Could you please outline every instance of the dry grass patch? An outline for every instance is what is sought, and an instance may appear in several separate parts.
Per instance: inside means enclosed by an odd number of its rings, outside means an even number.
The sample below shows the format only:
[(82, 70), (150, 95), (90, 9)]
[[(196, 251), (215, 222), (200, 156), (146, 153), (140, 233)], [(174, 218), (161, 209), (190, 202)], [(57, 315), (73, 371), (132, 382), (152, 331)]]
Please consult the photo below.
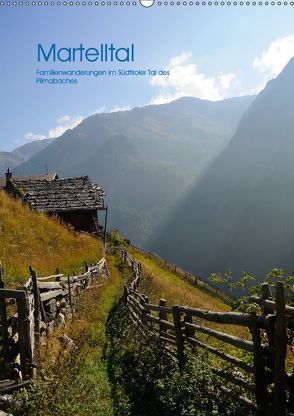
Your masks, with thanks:
[(26, 281), (28, 276), (28, 266), (31, 265), (36, 269), (39, 276), (55, 273), (56, 268), (59, 267), (61, 272), (66, 274), (76, 270), (82, 265), (83, 261), (92, 262), (99, 260), (102, 256), (102, 250), (101, 243), (96, 239), (85, 233), (75, 233), (57, 220), (50, 218), (44, 214), (35, 212), (25, 206), (19, 201), (12, 198), (2, 191), (0, 191), (0, 259), (4, 268), (7, 283)]

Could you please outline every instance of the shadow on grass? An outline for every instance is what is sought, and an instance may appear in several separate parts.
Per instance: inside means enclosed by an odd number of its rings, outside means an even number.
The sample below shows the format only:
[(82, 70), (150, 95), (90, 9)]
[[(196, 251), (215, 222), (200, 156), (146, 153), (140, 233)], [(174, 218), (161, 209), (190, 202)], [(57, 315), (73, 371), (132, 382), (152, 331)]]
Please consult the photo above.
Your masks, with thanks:
[(108, 341), (104, 349), (104, 358), (107, 362), (108, 376), (112, 386), (112, 395), (116, 416), (156, 416), (163, 414), (163, 404), (159, 398), (160, 386), (157, 381), (161, 379), (169, 372), (175, 369), (175, 364), (164, 355), (162, 346), (153, 341), (144, 338), (138, 330), (130, 320), (127, 309), (122, 300), (111, 310), (106, 325), (106, 332)]
[(167, 357), (162, 346), (153, 338), (145, 338), (131, 321), (126, 307), (122, 299), (110, 312), (106, 325), (107, 342), (103, 353), (107, 366), (108, 375), (112, 388), (112, 394), (115, 416), (234, 416), (253, 415), (250, 411), (238, 403), (234, 395), (229, 399), (221, 393), (217, 393), (219, 380), (217, 381), (209, 366), (209, 361), (206, 353), (195, 352), (187, 357), (187, 363), (181, 371), (173, 361)]

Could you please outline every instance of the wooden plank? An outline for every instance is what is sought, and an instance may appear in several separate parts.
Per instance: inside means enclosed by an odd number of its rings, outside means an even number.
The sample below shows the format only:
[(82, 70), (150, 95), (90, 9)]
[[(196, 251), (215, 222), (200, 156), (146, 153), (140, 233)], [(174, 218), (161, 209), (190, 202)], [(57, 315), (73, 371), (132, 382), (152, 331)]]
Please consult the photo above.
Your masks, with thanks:
[(13, 380), (7, 379), (2, 379), (4, 380), (0, 380), (0, 386), (11, 382)]
[(229, 344), (241, 349), (251, 352), (255, 351), (254, 350), (254, 346), (252, 341), (243, 340), (235, 336), (220, 332), (213, 329), (198, 325), (185, 322), (185, 327), (189, 329), (193, 329), (210, 336)]
[[(251, 409), (256, 411), (257, 408), (255, 403), (251, 400), (244, 396), (240, 395), (241, 396), (236, 396), (237, 400), (248, 407), (252, 408)], [(224, 386), (220, 386), (220, 390), (232, 398), (233, 393), (231, 389), (229, 389)], [(266, 414), (262, 415), (265, 416), (265, 415)]]
[(276, 291), (275, 301), (276, 311), (275, 340), (275, 350), (274, 373), (274, 407), (273, 416), (282, 416), (286, 415), (286, 375), (285, 366), (287, 350), (287, 337), (286, 322), (285, 309), (286, 309), (283, 282), (277, 282), (275, 287)]
[(39, 279), (36, 280), (38, 280), (38, 284), (39, 290), (45, 290), (43, 291), (51, 290), (55, 290), (62, 289), (63, 287), (62, 283), (60, 281), (56, 282), (39, 282)]
[(188, 337), (187, 340), (190, 344), (201, 347), (202, 348), (207, 350), (215, 355), (236, 366), (242, 369), (247, 372), (252, 373), (254, 373), (254, 368), (246, 363), (240, 359), (231, 355), (225, 353), (213, 347), (198, 340), (197, 339)]
[[(166, 300), (164, 299), (160, 299), (159, 302), (159, 315), (160, 321), (165, 321), (169, 320), (168, 319), (168, 315), (166, 311)], [(161, 322), (160, 322), (159, 326), (160, 334), (161, 337), (165, 337), (167, 330), (162, 324), (161, 326)], [(146, 304), (145, 307), (147, 306)]]
[(20, 382), (15, 380), (11, 380), (9, 384), (7, 386), (1, 385), (0, 386), (0, 394), (7, 394), (21, 389), (28, 386), (28, 385), (32, 384), (32, 380), (27, 380)]
[(145, 312), (145, 308), (137, 301), (132, 297), (130, 295), (128, 298), (128, 304), (130, 304), (135, 307), (141, 312), (139, 313)]
[(266, 380), (265, 363), (262, 346), (261, 345), (261, 338), (260, 329), (258, 325), (256, 313), (252, 313), (253, 320), (250, 329), (254, 346), (254, 351), (253, 355), (254, 365), (255, 389), (255, 394), (257, 406), (257, 415), (264, 416), (267, 412), (268, 406), (269, 404), (267, 386)]
[(165, 314), (172, 314), (172, 308), (170, 307), (168, 307), (163, 304), (157, 305), (148, 303), (148, 304), (145, 305), (146, 309), (153, 311), (161, 312)]
[[(262, 297), (255, 296), (251, 296), (250, 299), (251, 301), (260, 305), (260, 306), (268, 308), (271, 311), (275, 311), (276, 309), (275, 302), (271, 300), (260, 298)], [(287, 305), (285, 305), (285, 314), (289, 316), (294, 317), (294, 307)]]
[(31, 343), (30, 330), (30, 322), (29, 317), (30, 313), (28, 297), (26, 295), (23, 291), (23, 298), (17, 298), (18, 318), (18, 325), (19, 343), (20, 357), (22, 373), (24, 379), (32, 378), (34, 373), (32, 364), (33, 360), (32, 347)]
[(19, 299), (23, 299), (26, 293), (24, 290), (19, 290), (1, 289), (0, 287), (0, 299), (10, 298)]
[(59, 274), (50, 275), (45, 277), (38, 277), (38, 281), (43, 281), (53, 279), (59, 279), (63, 277), (64, 275), (65, 274), (61, 274), (57, 273)]
[(62, 295), (66, 292), (61, 289), (57, 289), (59, 290), (54, 290), (42, 293), (41, 293), (40, 297), (43, 302), (57, 297)]
[(164, 342), (166, 342), (175, 346), (177, 346), (177, 344), (176, 340), (171, 339), (162, 335), (158, 337), (160, 338), (159, 339), (163, 341)]
[[(182, 333), (181, 318), (179, 308), (176, 304), (172, 308), (174, 326), (175, 334), (176, 334), (177, 350), (179, 366), (182, 367), (184, 363), (185, 358), (184, 355), (184, 345)], [(162, 320), (161, 323), (163, 322)]]
[[(1, 300), (0, 298), (0, 311), (1, 327), (2, 349), (4, 364), (5, 365), (8, 363), (9, 353), (8, 330), (7, 315), (6, 303), (6, 300), (2, 298)], [(0, 288), (4, 290), (4, 274), (2, 264), (0, 261)]]
[(70, 277), (68, 277), (68, 286), (69, 302), (71, 310), (72, 314), (73, 312), (73, 306), (72, 299), (71, 286)]
[(245, 326), (249, 326), (251, 323), (251, 318), (252, 320), (251, 314), (246, 313), (232, 312), (219, 312), (205, 311), (205, 310), (186, 307), (179, 307), (179, 311), (187, 314), (188, 315), (196, 316), (205, 320), (222, 324), (227, 324)]
[(36, 345), (37, 359), (39, 354), (40, 338), (40, 318), (41, 312), (40, 303), (40, 293), (39, 291), (37, 278), (35, 270), (34, 271), (30, 265), (29, 267), (30, 271), (33, 285), (34, 303), (34, 322), (35, 342)]
[(227, 371), (215, 368), (212, 368), (212, 372), (216, 374), (218, 376), (234, 384), (247, 390), (252, 393), (255, 393), (255, 388), (254, 384), (248, 382), (242, 378), (238, 377)]
[(161, 321), (159, 317), (151, 316), (153, 315), (148, 315), (147, 314), (146, 319), (161, 325), (166, 328), (170, 329), (175, 330), (174, 324), (168, 321), (162, 320)]

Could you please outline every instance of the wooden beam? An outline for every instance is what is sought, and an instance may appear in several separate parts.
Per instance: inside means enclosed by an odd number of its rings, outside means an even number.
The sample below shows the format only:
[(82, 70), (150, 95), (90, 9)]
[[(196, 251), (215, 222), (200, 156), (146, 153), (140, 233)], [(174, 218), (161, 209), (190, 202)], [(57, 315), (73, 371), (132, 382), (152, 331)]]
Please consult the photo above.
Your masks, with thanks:
[(252, 323), (250, 329), (254, 346), (254, 351), (253, 355), (254, 365), (255, 388), (255, 392), (257, 407), (257, 415), (262, 416), (266, 415), (269, 403), (268, 393), (267, 388), (265, 366), (265, 361), (261, 344), (261, 338), (260, 329), (258, 325), (258, 321), (256, 313), (252, 313), (253, 318)]
[(57, 289), (59, 290), (54, 290), (42, 293), (41, 293), (40, 297), (43, 302), (62, 295), (64, 291), (61, 289)]
[(205, 310), (186, 307), (179, 307), (179, 311), (194, 316), (213, 322), (224, 324), (236, 325), (245, 326), (249, 326), (252, 318), (251, 314), (246, 313), (232, 312), (219, 312), (205, 311)]
[(32, 340), (30, 334), (30, 323), (29, 316), (30, 314), (28, 297), (26, 295), (23, 291), (23, 296), (17, 298), (18, 318), (19, 347), (20, 353), (21, 368), (24, 379), (32, 378), (34, 373), (33, 368)]
[(198, 346), (208, 351), (230, 363), (242, 369), (247, 372), (251, 373), (255, 373), (253, 367), (249, 365), (240, 359), (238, 358), (225, 353), (216, 348), (215, 348), (196, 339), (188, 337), (187, 341), (193, 345)]
[(241, 349), (251, 352), (255, 351), (254, 350), (254, 346), (252, 341), (244, 340), (241, 339), (235, 336), (220, 332), (213, 329), (198, 325), (185, 322), (185, 328), (194, 330), (193, 329), (210, 336)]
[(176, 305), (172, 307), (173, 318), (175, 334), (176, 334), (177, 350), (178, 360), (180, 368), (181, 367), (183, 366), (185, 360), (184, 353), (184, 345), (182, 332), (181, 317), (179, 309), (180, 308)]
[(0, 299), (6, 299), (10, 298), (19, 299), (23, 299), (26, 293), (24, 290), (19, 290), (1, 289), (0, 287)]
[[(1, 298), (3, 299), (0, 299), (0, 307), (1, 329), (1, 334), (3, 349), (3, 354), (4, 364), (5, 366), (8, 362), (9, 353), (8, 334), (7, 313), (6, 305), (6, 301), (5, 298)], [(2, 265), (0, 260), (0, 288), (4, 290), (4, 273)]]
[(275, 301), (276, 309), (275, 343), (275, 352), (274, 375), (274, 409), (273, 416), (282, 416), (286, 415), (286, 394), (285, 390), (286, 386), (286, 376), (285, 365), (287, 350), (287, 338), (286, 321), (285, 312), (286, 306), (285, 302), (284, 287), (282, 282), (277, 282), (275, 287), (276, 291)]

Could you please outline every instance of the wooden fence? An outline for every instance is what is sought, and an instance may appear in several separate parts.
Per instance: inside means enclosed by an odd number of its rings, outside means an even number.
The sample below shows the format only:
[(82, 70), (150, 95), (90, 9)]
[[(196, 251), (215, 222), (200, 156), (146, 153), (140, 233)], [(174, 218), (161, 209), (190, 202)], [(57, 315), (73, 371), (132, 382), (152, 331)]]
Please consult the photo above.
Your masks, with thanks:
[[(97, 278), (109, 274), (105, 258), (102, 258), (99, 262), (89, 266), (85, 263), (85, 272), (79, 275), (65, 276), (57, 270), (55, 275), (43, 277), (38, 277), (35, 271), (30, 266), (30, 279), (18, 290), (4, 289), (3, 269), (0, 265), (0, 298), (1, 338), (0, 342), (2, 362), (7, 379), (0, 380), (0, 394), (7, 393), (21, 388), (30, 382), (35, 375), (38, 359), (41, 333), (48, 331), (50, 325), (54, 326), (55, 320), (64, 321), (65, 316), (59, 311), (68, 309), (73, 313), (75, 297), (84, 289), (92, 289), (91, 283)], [(100, 278), (99, 283), (103, 284)]]
[[(124, 298), (131, 318), (145, 336), (153, 336), (162, 341), (162, 345), (168, 354), (176, 359), (181, 368), (186, 360), (186, 351), (204, 350), (218, 359), (218, 368), (211, 368), (220, 381), (222, 380), (220, 390), (254, 410), (259, 416), (283, 416), (293, 414), (294, 410), (294, 375), (287, 372), (286, 365), (286, 357), (289, 350), (289, 339), (294, 320), (294, 308), (285, 304), (284, 288), (282, 283), (278, 282), (275, 287), (275, 300), (273, 298), (268, 285), (262, 285), (263, 297), (253, 297), (252, 301), (261, 305), (261, 313), (215, 312), (175, 305), (169, 307), (162, 298), (158, 305), (150, 303), (148, 297), (137, 292), (142, 276), (141, 265), (132, 259), (126, 251), (121, 250), (122, 259), (133, 269), (134, 277), (132, 281), (125, 286)], [(234, 332), (242, 333), (242, 328), (246, 333), (245, 337), (235, 336), (218, 329), (224, 325), (232, 325), (240, 330)], [(239, 392), (236, 396), (236, 387)]]

